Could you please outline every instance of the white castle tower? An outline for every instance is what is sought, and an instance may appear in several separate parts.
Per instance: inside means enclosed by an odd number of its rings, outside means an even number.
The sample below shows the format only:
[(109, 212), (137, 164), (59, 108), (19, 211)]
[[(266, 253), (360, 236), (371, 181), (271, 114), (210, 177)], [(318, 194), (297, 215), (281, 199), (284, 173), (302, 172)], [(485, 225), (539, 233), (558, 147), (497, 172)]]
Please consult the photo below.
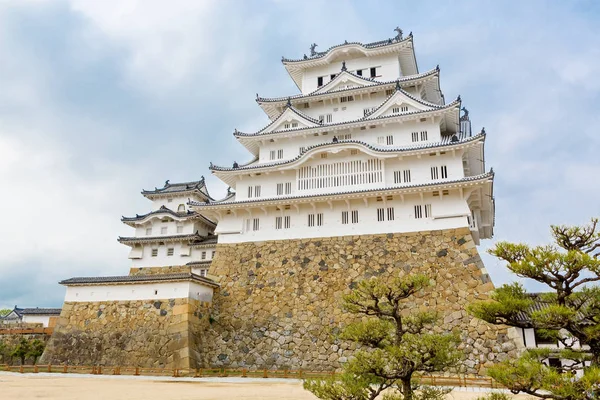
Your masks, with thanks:
[(256, 101), (271, 120), (267, 126), (253, 133), (234, 132), (234, 136), (251, 154), (253, 160), (244, 164), (233, 163), (233, 167), (210, 166), (212, 173), (235, 190), (235, 195), (216, 202), (191, 201), (192, 209), (217, 222), (216, 233), (221, 244), (284, 239), (424, 231), (469, 227), (475, 242), (492, 236), (494, 219), (493, 172), (485, 172), (484, 157), (485, 131), (473, 136), (467, 111), (461, 119), (461, 97), (446, 104), (439, 83), (439, 67), (419, 74), (414, 51), (412, 33), (404, 39), (400, 29), (394, 39), (369, 44), (345, 43), (322, 52), (315, 52), (316, 43), (311, 46), (311, 55), (298, 60), (282, 59), (283, 64), (302, 94), (278, 98), (257, 97)]
[(208, 202), (213, 200), (208, 193), (203, 177), (200, 181), (177, 183), (171, 183), (167, 180), (163, 188), (156, 188), (152, 190), (143, 190), (142, 195), (152, 201), (152, 211), (145, 214), (132, 217), (121, 217), (124, 223), (135, 228), (135, 235), (131, 237), (119, 237), (118, 241), (131, 247), (129, 257), (132, 261), (132, 272), (144, 272), (146, 268), (178, 267), (185, 265), (192, 266), (192, 273), (202, 276), (206, 276), (209, 264), (214, 256), (217, 239), (213, 234), (215, 223), (190, 209), (187, 203), (192, 200), (199, 202)]

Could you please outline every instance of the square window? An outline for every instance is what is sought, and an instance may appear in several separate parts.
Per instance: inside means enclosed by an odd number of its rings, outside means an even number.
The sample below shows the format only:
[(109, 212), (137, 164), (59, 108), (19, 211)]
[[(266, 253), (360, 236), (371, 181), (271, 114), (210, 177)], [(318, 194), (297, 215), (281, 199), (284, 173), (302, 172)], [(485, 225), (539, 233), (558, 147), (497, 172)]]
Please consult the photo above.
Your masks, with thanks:
[(156, 248), (155, 248), (151, 250), (151, 256), (153, 257), (157, 257), (158, 253), (158, 249)]
[(201, 259), (204, 260), (206, 259), (206, 251), (202, 251), (201, 254)]
[(174, 252), (174, 248), (168, 248), (167, 251), (167, 256), (173, 256)]

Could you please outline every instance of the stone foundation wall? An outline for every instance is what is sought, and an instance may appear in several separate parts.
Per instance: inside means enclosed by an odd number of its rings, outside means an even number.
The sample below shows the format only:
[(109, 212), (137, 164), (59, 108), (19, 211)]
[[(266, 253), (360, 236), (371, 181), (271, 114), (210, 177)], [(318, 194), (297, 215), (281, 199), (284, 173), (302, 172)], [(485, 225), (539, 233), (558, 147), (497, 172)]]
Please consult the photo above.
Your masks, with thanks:
[(185, 265), (178, 266), (174, 266), (154, 267), (134, 267), (130, 268), (129, 276), (140, 275), (155, 275), (164, 274), (187, 273), (191, 273), (191, 266)]
[(418, 272), (430, 274), (436, 285), (413, 300), (414, 309), (439, 311), (441, 318), (440, 324), (446, 330), (459, 329), (463, 340), (461, 347), (466, 356), (461, 368), (462, 372), (479, 373), (482, 368), (517, 352), (515, 341), (508, 337), (507, 329), (489, 325), (468, 315), (464, 308), (471, 302), (488, 298), (488, 294), (494, 288), (487, 275), (468, 229), (463, 229), (413, 233), (352, 236), (230, 244), (219, 244), (209, 274), (220, 277), (221, 290), (213, 300), (212, 322), (206, 333), (204, 354), (211, 366), (265, 368), (301, 368), (307, 370), (335, 370), (351, 355), (355, 345), (336, 340), (334, 335), (355, 317), (342, 312), (340, 305), (342, 295), (349, 292), (358, 281), (375, 276), (389, 277)]
[(100, 302), (68, 302), (64, 303), (60, 319), (39, 363), (83, 365), (127, 366), (178, 368), (198, 368), (206, 363), (199, 339), (207, 329), (210, 304), (185, 298), (176, 299)]

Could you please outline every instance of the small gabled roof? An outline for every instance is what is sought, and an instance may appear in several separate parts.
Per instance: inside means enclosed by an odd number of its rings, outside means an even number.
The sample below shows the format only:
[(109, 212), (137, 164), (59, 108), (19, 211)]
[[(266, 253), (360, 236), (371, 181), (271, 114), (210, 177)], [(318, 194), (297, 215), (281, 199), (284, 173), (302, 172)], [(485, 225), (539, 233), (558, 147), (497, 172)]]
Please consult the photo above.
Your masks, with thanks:
[(122, 216), (121, 221), (126, 224), (130, 226), (135, 227), (136, 223), (140, 223), (153, 216), (164, 215), (169, 215), (178, 219), (178, 220), (191, 219), (196, 219), (200, 218), (207, 224), (212, 226), (216, 226), (216, 223), (197, 213), (188, 209), (186, 212), (176, 212), (170, 209), (163, 205), (157, 210), (141, 215), (138, 214), (134, 217), (126, 217)]
[[(445, 108), (445, 106), (432, 103), (425, 101), (414, 96), (402, 89), (399, 81), (396, 81), (395, 91), (390, 95), (378, 106), (364, 117), (365, 120), (370, 120), (378, 118), (382, 116), (384, 112), (391, 108), (394, 104), (398, 104), (398, 100), (413, 106), (419, 111), (428, 111)], [(460, 103), (460, 98), (456, 100)]]
[(200, 197), (212, 200), (206, 188), (204, 177), (202, 177), (199, 181), (195, 181), (176, 183), (170, 183), (170, 180), (165, 181), (165, 185), (161, 188), (156, 188), (153, 190), (142, 190), (142, 195), (149, 199), (180, 196), (185, 195), (191, 195), (195, 194), (200, 195)]
[(133, 237), (118, 237), (118, 242), (122, 244), (128, 245), (143, 244), (147, 243), (170, 242), (188, 242), (188, 244), (204, 240), (207, 236), (202, 236), (197, 232), (192, 234), (167, 235), (163, 236), (155, 236)]
[[(256, 101), (271, 119), (280, 113), (279, 109), (289, 100), (294, 105), (301, 104), (308, 101), (315, 101), (335, 95), (350, 95), (367, 91), (373, 91), (374, 89), (385, 90), (393, 88), (397, 81), (403, 87), (412, 86), (421, 81), (429, 82), (435, 80), (433, 88), (427, 87), (429, 92), (433, 92), (439, 96), (439, 104), (443, 105), (443, 97), (439, 83), (439, 76), (440, 70), (438, 66), (434, 69), (417, 75), (404, 76), (396, 80), (381, 82), (376, 81), (372, 79), (357, 75), (351, 72), (345, 71), (339, 74), (331, 81), (312, 92), (308, 94), (298, 94), (293, 96), (270, 98), (257, 96)], [(343, 81), (344, 77), (351, 79), (358, 84), (359, 82), (363, 84), (350, 88), (334, 89), (335, 83)]]
[(174, 274), (135, 275), (115, 276), (93, 277), (76, 277), (60, 281), (59, 284), (67, 286), (97, 285), (116, 284), (125, 284), (148, 283), (171, 281), (192, 281), (198, 283), (204, 284), (210, 287), (216, 288), (220, 286), (218, 283), (208, 278), (191, 273), (178, 273)]
[[(266, 126), (258, 131), (257, 134), (274, 132), (294, 130), (309, 127), (314, 127), (322, 125), (321, 122), (307, 115), (296, 108), (292, 106), (289, 98), (285, 108), (281, 114)], [(296, 128), (280, 129), (276, 129), (282, 122), (288, 120), (298, 120), (306, 126)], [(234, 135), (235, 135), (239, 132), (235, 130)]]
[(413, 46), (413, 38), (412, 32), (404, 39), (400, 33), (395, 37), (385, 40), (370, 43), (352, 42), (345, 42), (341, 44), (333, 46), (323, 52), (318, 52), (314, 50), (317, 45), (313, 44), (311, 47), (311, 56), (305, 56), (301, 59), (289, 59), (282, 56), (282, 62), (290, 75), (298, 87), (302, 87), (303, 74), (304, 70), (325, 65), (337, 60), (339, 53), (343, 54), (345, 58), (351, 54), (369, 57), (387, 54), (398, 54), (404, 69), (407, 75), (419, 73)]

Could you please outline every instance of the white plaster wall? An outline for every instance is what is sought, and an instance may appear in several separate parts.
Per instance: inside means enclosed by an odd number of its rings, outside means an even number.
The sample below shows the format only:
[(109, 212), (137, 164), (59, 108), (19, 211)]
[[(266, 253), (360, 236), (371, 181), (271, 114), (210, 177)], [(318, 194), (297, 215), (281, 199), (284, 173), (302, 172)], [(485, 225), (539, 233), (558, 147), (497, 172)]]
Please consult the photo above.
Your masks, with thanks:
[(24, 315), (23, 318), (23, 322), (26, 323), (38, 323), (43, 325), (43, 327), (48, 327), (49, 325), (50, 316), (44, 315)]
[[(136, 226), (135, 231), (135, 237), (144, 237), (149, 236), (153, 237), (158, 236), (166, 236), (192, 234), (197, 231), (202, 235), (207, 235), (209, 231), (208, 226), (197, 221), (191, 220), (178, 221), (167, 215), (163, 215), (158, 218), (153, 218), (142, 224)], [(145, 233), (147, 228), (152, 228), (150, 234)], [(180, 225), (182, 227), (182, 231), (178, 233), (177, 229)], [(166, 228), (166, 233), (162, 233), (162, 228)], [(166, 222), (162, 220), (169, 220)]]
[[(274, 138), (266, 140), (261, 144), (259, 152), (259, 163), (267, 163), (275, 161), (283, 161), (296, 158), (300, 153), (300, 148), (303, 147), (307, 148), (315, 145), (332, 142), (334, 135), (339, 139), (343, 139), (345, 135), (350, 135), (352, 140), (360, 141), (375, 146), (380, 146), (390, 148), (396, 146), (407, 146), (420, 145), (437, 142), (441, 142), (441, 134), (438, 120), (429, 119), (423, 122), (411, 121), (389, 124), (385, 126), (378, 125), (374, 128), (358, 129), (347, 129), (334, 132), (329, 132), (325, 135), (320, 134), (319, 136), (310, 135), (287, 138)], [(420, 132), (427, 131), (427, 141), (412, 142), (412, 132)], [(385, 137), (389, 135), (394, 136), (394, 145), (390, 146), (378, 144), (378, 137)], [(270, 160), (270, 150), (279, 150), (283, 149), (283, 159), (279, 160)]]
[(114, 301), (126, 301), (179, 298), (191, 298), (208, 302), (212, 301), (213, 289), (209, 287), (193, 282), (164, 282), (160, 283), (112, 284), (81, 286), (68, 286), (66, 291), (65, 302), (91, 302)]
[(185, 196), (179, 196), (167, 199), (168, 198), (160, 198), (152, 200), (152, 211), (155, 211), (159, 209), (163, 206), (167, 207), (173, 211), (177, 212), (179, 205), (184, 205), (186, 211), (190, 208), (187, 206), (188, 198), (191, 200), (202, 201), (201, 197), (197, 195), (187, 195)]
[[(377, 67), (377, 73), (381, 76), (374, 79), (378, 81), (389, 81), (394, 80), (400, 77), (400, 65), (396, 54), (389, 55), (354, 58), (340, 56), (337, 60), (328, 65), (305, 70), (301, 89), (303, 94), (307, 94), (317, 89), (317, 77), (324, 76), (323, 84), (327, 84), (330, 80), (329, 78), (331, 74), (337, 74), (341, 71), (342, 61), (346, 60), (346, 67), (349, 72), (354, 72), (358, 69), (367, 69), (373, 67)], [(369, 71), (365, 71), (363, 76), (370, 78)]]
[[(212, 260), (215, 247), (203, 248), (197, 248), (184, 246), (180, 243), (167, 243), (163, 245), (155, 244), (148, 244), (142, 247), (142, 258), (138, 258), (132, 259), (132, 267), (149, 267), (172, 266), (184, 265), (190, 262), (201, 261), (208, 261)], [(168, 256), (168, 248), (174, 248), (174, 256)], [(152, 257), (152, 249), (157, 249), (158, 253), (156, 257)], [(202, 258), (203, 251), (205, 254), (205, 258)]]
[[(425, 195), (423, 201), (416, 195), (405, 196), (404, 202), (398, 197), (384, 201), (369, 200), (367, 205), (361, 200), (350, 200), (350, 208), (342, 201), (332, 202), (333, 209), (322, 203), (316, 204), (314, 209), (309, 205), (300, 205), (298, 212), (294, 207), (278, 211), (269, 206), (266, 213), (261, 210), (253, 210), (251, 215), (246, 212), (239, 212), (237, 218), (234, 214), (224, 215), (217, 228), (220, 243), (232, 243), (252, 241), (307, 238), (347, 235), (393, 233), (458, 228), (468, 226), (466, 217), (470, 212), (465, 200), (461, 199), (457, 191), (451, 191), (449, 196), (434, 197), (429, 194)], [(432, 218), (415, 219), (414, 205), (432, 204)], [(342, 211), (359, 210), (359, 223), (342, 224)], [(386, 221), (377, 221), (377, 208), (386, 208), (394, 207), (394, 220), (388, 222), (386, 213)], [(291, 227), (287, 229), (275, 229), (275, 217), (289, 215), (291, 219)], [(308, 215), (312, 213), (323, 213), (323, 226), (308, 227)], [(250, 218), (260, 218), (260, 227), (259, 231), (247, 230), (245, 221)]]
[[(277, 197), (277, 183), (292, 182), (292, 192), (290, 196), (312, 194), (335, 193), (350, 190), (360, 190), (400, 186), (394, 183), (394, 171), (410, 169), (411, 173), (411, 184), (432, 182), (431, 175), (431, 166), (447, 166), (448, 180), (464, 178), (464, 171), (461, 158), (462, 151), (457, 151), (453, 156), (451, 152), (439, 155), (434, 152), (419, 156), (411, 156), (400, 159), (395, 157), (384, 159), (384, 182), (315, 189), (298, 189), (297, 170), (284, 170), (256, 175), (242, 175), (235, 185), (237, 201), (248, 200), (248, 187), (253, 187), (253, 196), (249, 199), (255, 199), (254, 192), (254, 187), (260, 184), (261, 194), (259, 198), (266, 198)], [(319, 154), (299, 167), (319, 165), (342, 161), (375, 159), (373, 156), (360, 152), (356, 155), (351, 155), (351, 149), (334, 153), (328, 152), (328, 158), (322, 159)], [(438, 179), (441, 183), (444, 179)]]

